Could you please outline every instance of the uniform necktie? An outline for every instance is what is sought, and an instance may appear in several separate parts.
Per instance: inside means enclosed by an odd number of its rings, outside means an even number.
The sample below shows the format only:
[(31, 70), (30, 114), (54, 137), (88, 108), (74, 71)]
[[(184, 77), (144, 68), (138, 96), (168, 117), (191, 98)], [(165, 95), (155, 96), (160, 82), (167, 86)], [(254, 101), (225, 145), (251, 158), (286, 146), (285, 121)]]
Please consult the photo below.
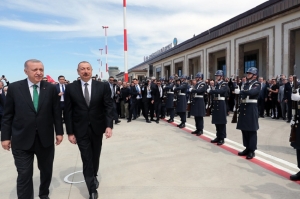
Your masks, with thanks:
[(65, 92), (64, 87), (65, 86), (61, 85), (62, 89), (63, 94)]
[(38, 109), (39, 95), (37, 89), (38, 86), (35, 84), (33, 86), (33, 102), (35, 110), (37, 111)]
[(84, 96), (85, 94), (84, 98), (85, 96), (85, 100), (88, 106), (89, 106), (90, 101), (89, 96), (88, 86), (87, 88), (88, 84), (88, 83), (83, 84), (85, 85)]

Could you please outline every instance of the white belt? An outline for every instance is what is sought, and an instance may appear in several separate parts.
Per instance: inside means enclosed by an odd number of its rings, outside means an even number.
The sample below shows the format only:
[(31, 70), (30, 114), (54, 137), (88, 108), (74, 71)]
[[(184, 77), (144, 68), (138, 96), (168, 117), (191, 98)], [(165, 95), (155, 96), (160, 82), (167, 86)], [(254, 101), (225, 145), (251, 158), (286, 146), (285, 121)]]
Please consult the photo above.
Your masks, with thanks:
[(187, 95), (184, 93), (179, 93), (179, 95)]
[(167, 92), (167, 94), (174, 94), (174, 92)]
[(244, 99), (240, 101), (243, 103), (257, 103), (257, 100), (255, 99)]
[(198, 98), (203, 98), (203, 95), (196, 95), (193, 97)]
[(214, 100), (225, 100), (225, 97), (215, 97)]

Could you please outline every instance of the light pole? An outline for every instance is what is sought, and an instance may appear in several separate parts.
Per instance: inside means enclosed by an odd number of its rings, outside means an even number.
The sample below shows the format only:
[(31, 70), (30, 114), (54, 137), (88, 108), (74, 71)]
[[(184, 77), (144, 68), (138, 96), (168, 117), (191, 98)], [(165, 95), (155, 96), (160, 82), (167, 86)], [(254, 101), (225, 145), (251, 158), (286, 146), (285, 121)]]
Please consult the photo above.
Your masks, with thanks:
[(108, 68), (107, 57), (108, 52), (107, 39), (107, 28), (110, 28), (107, 26), (102, 26), (104, 30), (105, 28), (105, 46), (106, 60), (106, 72), (108, 72)]
[[(102, 51), (103, 49), (99, 49), (100, 53), (99, 65), (100, 65), (99, 74), (102, 67), (102, 60), (101, 60)], [(102, 78), (102, 72), (101, 72), (101, 76), (100, 77)], [(100, 74), (99, 75), (100, 75)]]
[(123, 8), (124, 10), (123, 15), (124, 31), (124, 70), (125, 68), (124, 79), (127, 83), (128, 81), (128, 61), (127, 52), (128, 48), (127, 43), (127, 32), (126, 15), (126, 0), (123, 0)]
[(101, 70), (101, 59), (97, 59), (97, 60), (99, 64), (99, 77), (101, 77), (102, 79)]

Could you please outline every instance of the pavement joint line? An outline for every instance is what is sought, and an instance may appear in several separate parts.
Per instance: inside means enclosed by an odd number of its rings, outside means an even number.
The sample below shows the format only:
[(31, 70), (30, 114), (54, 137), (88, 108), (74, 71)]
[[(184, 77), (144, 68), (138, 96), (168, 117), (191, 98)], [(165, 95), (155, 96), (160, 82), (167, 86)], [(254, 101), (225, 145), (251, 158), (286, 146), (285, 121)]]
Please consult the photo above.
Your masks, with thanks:
[[(255, 157), (252, 159), (247, 161), (250, 161), (264, 168), (285, 178), (289, 180), (290, 174), (296, 173), (273, 162), (267, 160), (261, 157)], [(289, 162), (276, 157), (270, 155), (260, 151), (256, 150), (256, 153), (266, 157), (290, 167), (298, 169), (295, 164), (293, 164)], [(236, 155), (238, 151), (237, 148), (229, 144), (225, 143), (225, 144), (220, 146), (220, 148), (222, 148)], [(187, 126), (191, 126), (194, 128), (182, 128), (184, 129), (181, 129), (185, 131), (189, 133), (196, 128), (193, 125), (186, 123)], [(238, 146), (242, 146), (242, 145), (227, 138), (226, 137), (226, 142), (230, 142)], [(204, 140), (209, 141), (208, 136), (206, 135), (202, 135), (200, 136), (196, 136), (203, 139)], [(204, 130), (207, 134), (214, 135), (211, 132)], [(177, 123), (173, 122), (174, 123), (168, 123), (175, 126)], [(299, 184), (300, 184), (300, 181), (291, 181)], [(176, 119), (173, 120), (179, 123), (180, 121)], [(167, 118), (163, 120), (167, 122)], [(243, 158), (244, 160), (243, 156), (237, 156)]]
[[(278, 162), (298, 171), (298, 169), (297, 165), (294, 164), (285, 160), (281, 159), (276, 157), (263, 152), (259, 150), (256, 150), (255, 153), (277, 162)], [(239, 143), (236, 142), (227, 138), (226, 139), (226, 143), (228, 146), (228, 143), (228, 142), (239, 147), (240, 147), (241, 150), (244, 149), (244, 146)], [(206, 130), (204, 130), (202, 131), (214, 137), (214, 135), (213, 133)], [(186, 125), (194, 127), (193, 128), (194, 131), (195, 127), (193, 125), (186, 123)], [(175, 121), (181, 122), (179, 120), (175, 119)], [(233, 146), (231, 145), (229, 145), (229, 146)]]

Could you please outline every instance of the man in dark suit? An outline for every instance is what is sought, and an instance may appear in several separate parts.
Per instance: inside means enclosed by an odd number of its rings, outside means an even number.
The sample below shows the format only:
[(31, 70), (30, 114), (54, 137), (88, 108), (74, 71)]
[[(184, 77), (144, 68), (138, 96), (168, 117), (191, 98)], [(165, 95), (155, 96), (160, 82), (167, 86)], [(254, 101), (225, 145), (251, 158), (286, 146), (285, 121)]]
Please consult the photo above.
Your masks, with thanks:
[(263, 77), (259, 77), (259, 80), (258, 78), (260, 85), (261, 83), (261, 88), (258, 98), (257, 102), (258, 108), (259, 117), (264, 118), (265, 104), (265, 103), (267, 99), (267, 87), (265, 83), (264, 84), (264, 80)]
[(2, 146), (6, 151), (12, 148), (12, 152), (18, 173), (17, 182), (17, 194), (19, 199), (33, 199), (33, 183), (32, 181), (34, 154), (36, 155), (40, 172), (40, 180), (39, 197), (43, 199), (48, 199), (49, 191), (52, 176), (54, 153), (54, 126), (56, 134), (56, 144), (59, 145), (63, 138), (63, 130), (61, 118), (61, 110), (59, 106), (59, 100), (54, 86), (42, 80), (44, 73), (44, 65), (38, 60), (31, 59), (25, 62), (24, 67), (24, 71), (29, 78), (10, 84), (6, 97), (6, 101), (2, 124), (1, 138)]
[(159, 123), (159, 118), (161, 113), (161, 109), (163, 97), (163, 89), (161, 85), (161, 80), (157, 80), (156, 82), (157, 86), (155, 90), (154, 88), (152, 95), (152, 99), (154, 100), (154, 106), (156, 117), (155, 123)]
[(56, 85), (57, 92), (60, 100), (60, 106), (62, 110), (63, 116), (64, 114), (64, 101), (65, 85), (65, 77), (61, 75), (58, 78), (59, 83), (57, 84)]
[(2, 118), (4, 111), (4, 106), (6, 97), (4, 89), (4, 85), (2, 81), (0, 81), (0, 132), (1, 130), (1, 124)]
[(91, 79), (92, 75), (92, 67), (89, 62), (83, 61), (78, 64), (77, 71), (81, 78), (81, 79), (67, 86), (65, 94), (65, 123), (69, 141), (74, 144), (78, 145), (80, 151), (83, 164), (83, 173), (90, 197), (92, 199), (98, 198), (97, 190), (99, 183), (97, 179), (97, 175), (99, 167), (99, 161), (101, 152), (103, 133), (105, 133), (107, 139), (112, 136), (113, 120), (113, 102), (111, 96), (111, 92), (109, 84), (107, 83), (96, 81)]
[(293, 76), (291, 75), (289, 76), (289, 80), (284, 86), (284, 96), (283, 100), (287, 103), (287, 123), (289, 123), (291, 121), (292, 117), (292, 102), (291, 97), (293, 85)]
[(135, 120), (137, 116), (136, 113), (137, 99), (138, 93), (139, 95), (138, 90), (136, 84), (137, 86), (137, 80), (135, 77), (133, 80), (133, 85), (130, 86), (130, 103), (129, 116), (127, 122), (131, 122), (132, 118), (132, 115), (134, 115), (133, 118), (133, 120)]

